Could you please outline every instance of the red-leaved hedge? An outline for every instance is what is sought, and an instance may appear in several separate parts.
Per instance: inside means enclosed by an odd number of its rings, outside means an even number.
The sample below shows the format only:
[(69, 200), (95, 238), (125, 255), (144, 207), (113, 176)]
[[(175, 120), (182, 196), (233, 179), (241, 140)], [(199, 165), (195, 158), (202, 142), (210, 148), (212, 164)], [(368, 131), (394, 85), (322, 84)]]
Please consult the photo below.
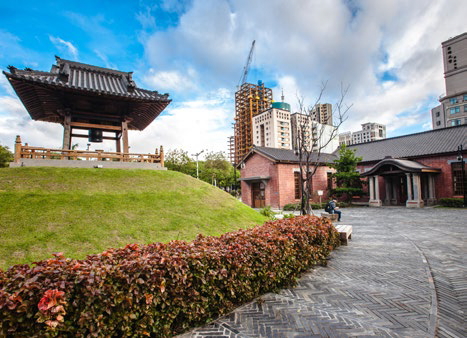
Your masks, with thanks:
[(174, 241), (167, 244), (156, 243), (142, 246), (133, 243), (121, 249), (110, 249), (98, 255), (92, 255), (83, 260), (66, 259), (62, 254), (54, 254), (55, 258), (34, 263), (30, 265), (16, 265), (5, 271), (0, 270), (0, 336), (30, 337), (39, 336), (169, 336), (181, 332), (224, 314), (240, 304), (250, 301), (261, 294), (294, 284), (300, 274), (317, 264), (325, 264), (329, 252), (339, 244), (338, 234), (330, 222), (314, 216), (304, 216), (270, 222), (255, 228), (228, 233), (218, 237), (199, 236), (192, 242)]

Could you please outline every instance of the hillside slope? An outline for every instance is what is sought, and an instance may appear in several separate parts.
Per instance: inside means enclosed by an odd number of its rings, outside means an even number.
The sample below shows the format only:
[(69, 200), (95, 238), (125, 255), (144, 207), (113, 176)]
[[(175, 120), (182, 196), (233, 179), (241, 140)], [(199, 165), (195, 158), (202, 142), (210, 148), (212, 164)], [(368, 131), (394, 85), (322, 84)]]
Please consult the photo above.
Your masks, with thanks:
[(167, 171), (101, 169), (39, 168), (23, 167), (0, 169), (0, 269), (14, 264), (27, 263), (51, 257), (52, 252), (64, 252), (66, 257), (83, 258), (88, 254), (98, 253), (110, 247), (121, 247), (130, 243), (166, 242), (174, 239), (191, 240), (198, 234), (215, 235), (263, 223), (266, 218), (219, 189), (181, 173)]

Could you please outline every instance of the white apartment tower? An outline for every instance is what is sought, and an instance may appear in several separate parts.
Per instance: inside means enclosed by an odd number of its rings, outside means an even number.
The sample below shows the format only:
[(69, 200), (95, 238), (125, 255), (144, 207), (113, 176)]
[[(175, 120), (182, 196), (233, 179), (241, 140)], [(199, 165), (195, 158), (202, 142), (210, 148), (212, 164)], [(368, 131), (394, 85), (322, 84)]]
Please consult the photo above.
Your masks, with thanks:
[(292, 139), (290, 117), (290, 105), (283, 102), (273, 102), (271, 108), (258, 115), (253, 117), (253, 141), (254, 145), (258, 146), (285, 149), (292, 149)]
[[(335, 129), (332, 125), (320, 123), (316, 121), (315, 122), (311, 116), (311, 122), (309, 116), (299, 113), (295, 113), (291, 115), (291, 121), (292, 133), (294, 136), (292, 143), (293, 150), (299, 147), (297, 138), (300, 134), (303, 136), (306, 147), (314, 152), (331, 153), (337, 149), (338, 143), (337, 135)], [(306, 129), (301, 133), (302, 128)]]
[(440, 105), (431, 110), (433, 129), (455, 126), (463, 124), (467, 124), (467, 32), (442, 42), (442, 47), (445, 83), (446, 94), (440, 97)]
[(362, 130), (355, 132), (346, 132), (339, 134), (339, 144), (341, 145), (345, 144), (346, 145), (358, 144), (363, 143), (370, 142), (386, 138), (386, 126), (382, 124), (369, 122), (361, 125), (362, 126)]

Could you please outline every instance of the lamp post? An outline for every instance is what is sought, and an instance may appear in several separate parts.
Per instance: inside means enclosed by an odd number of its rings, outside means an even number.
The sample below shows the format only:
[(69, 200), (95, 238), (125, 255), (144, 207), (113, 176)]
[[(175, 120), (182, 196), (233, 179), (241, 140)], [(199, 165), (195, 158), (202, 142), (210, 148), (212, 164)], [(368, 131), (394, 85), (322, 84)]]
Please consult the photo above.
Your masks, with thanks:
[(463, 200), (463, 207), (465, 208), (467, 205), (466, 193), (465, 167), (463, 155), (463, 148), (462, 144), (458, 146), (458, 154), (457, 158), (461, 163), (461, 171), (462, 175), (461, 178), (462, 182)]
[(193, 154), (191, 155), (196, 157), (196, 171), (197, 179), (199, 179), (199, 171), (198, 160), (198, 156), (204, 152), (204, 150), (201, 150), (201, 151), (195, 154)]

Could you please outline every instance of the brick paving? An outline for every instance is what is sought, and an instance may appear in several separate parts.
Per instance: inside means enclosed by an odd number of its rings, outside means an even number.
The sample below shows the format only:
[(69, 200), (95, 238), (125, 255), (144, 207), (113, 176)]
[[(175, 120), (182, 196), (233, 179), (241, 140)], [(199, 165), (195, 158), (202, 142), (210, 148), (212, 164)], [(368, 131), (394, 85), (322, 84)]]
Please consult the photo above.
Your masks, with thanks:
[(343, 224), (353, 225), (353, 234), (348, 246), (343, 246), (333, 252), (327, 267), (317, 267), (303, 275), (296, 287), (264, 295), (203, 327), (195, 329), (179, 337), (409, 337), (467, 337), (467, 210), (427, 208), (421, 209), (410, 209), (399, 207), (359, 208), (343, 209)]

